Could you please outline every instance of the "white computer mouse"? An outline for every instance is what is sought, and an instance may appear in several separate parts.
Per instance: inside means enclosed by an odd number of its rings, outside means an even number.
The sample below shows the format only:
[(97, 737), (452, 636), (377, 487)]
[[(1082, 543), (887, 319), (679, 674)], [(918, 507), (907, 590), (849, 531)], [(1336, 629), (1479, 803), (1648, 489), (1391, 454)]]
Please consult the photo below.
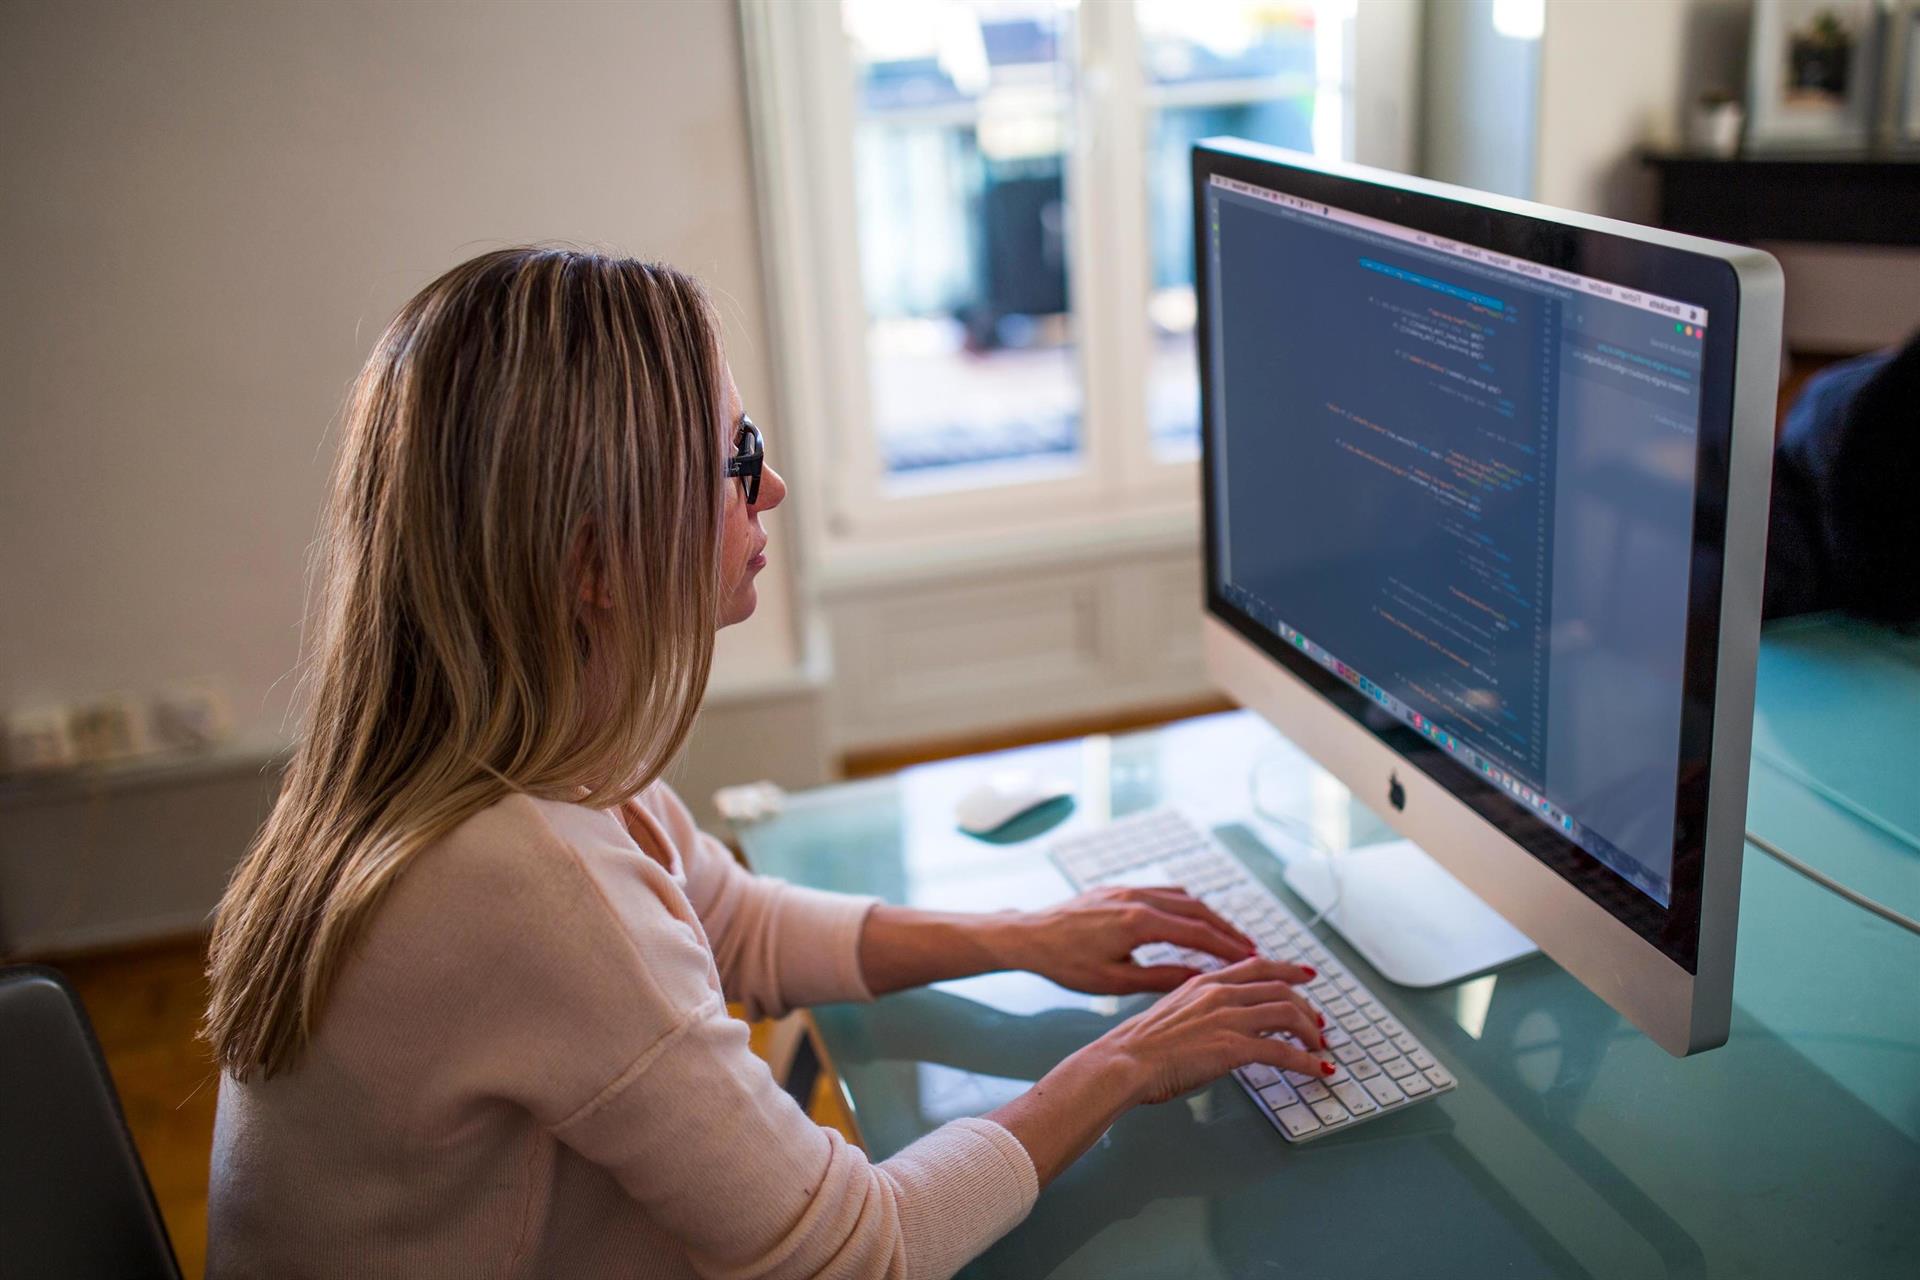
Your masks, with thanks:
[(1023, 769), (997, 772), (962, 795), (956, 806), (956, 823), (962, 830), (974, 835), (987, 835), (1021, 815), (1041, 805), (1071, 794), (1073, 788), (1057, 779), (1045, 778)]

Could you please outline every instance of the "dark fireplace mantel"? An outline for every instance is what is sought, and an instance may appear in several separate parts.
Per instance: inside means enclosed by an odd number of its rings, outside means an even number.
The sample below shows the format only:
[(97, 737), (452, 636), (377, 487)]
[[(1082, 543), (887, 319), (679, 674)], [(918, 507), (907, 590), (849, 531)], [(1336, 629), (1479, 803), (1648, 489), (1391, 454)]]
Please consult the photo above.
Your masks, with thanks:
[(1733, 242), (1788, 241), (1841, 244), (1920, 245), (1920, 152), (1790, 152), (1754, 152), (1728, 158), (1681, 152), (1648, 152), (1642, 159), (1657, 172), (1659, 189), (1658, 224), (1665, 228)]

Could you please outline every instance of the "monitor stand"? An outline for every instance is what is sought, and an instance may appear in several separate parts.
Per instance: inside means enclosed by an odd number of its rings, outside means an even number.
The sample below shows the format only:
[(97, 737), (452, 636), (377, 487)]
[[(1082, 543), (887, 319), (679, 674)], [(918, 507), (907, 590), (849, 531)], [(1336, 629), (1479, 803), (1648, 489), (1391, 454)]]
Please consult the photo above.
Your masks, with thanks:
[(1318, 912), (1333, 904), (1324, 918), (1382, 975), (1401, 986), (1420, 988), (1439, 987), (1538, 953), (1531, 941), (1410, 840), (1356, 846), (1331, 858), (1302, 856), (1287, 863), (1286, 884)]

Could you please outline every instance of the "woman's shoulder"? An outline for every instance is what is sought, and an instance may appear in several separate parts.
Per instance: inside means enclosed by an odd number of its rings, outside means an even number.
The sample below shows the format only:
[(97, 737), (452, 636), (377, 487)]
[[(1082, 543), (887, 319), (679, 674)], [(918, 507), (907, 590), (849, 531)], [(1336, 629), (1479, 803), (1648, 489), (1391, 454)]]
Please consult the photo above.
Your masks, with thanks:
[(573, 928), (589, 928), (599, 918), (625, 930), (680, 917), (681, 886), (669, 869), (643, 851), (617, 811), (599, 810), (562, 800), (513, 793), (492, 803), (413, 855), (396, 880), (394, 905), (405, 913), (419, 898), (436, 914), (457, 909), (524, 922), (549, 916), (570, 921)]
[(410, 1080), (440, 1080), (432, 1088), (512, 1097), (548, 1123), (590, 1098), (641, 1052), (722, 999), (702, 935), (687, 926), (665, 876), (650, 876), (613, 817), (573, 805), (515, 795), (490, 805), (412, 855), (373, 909), (320, 1019), (314, 1051), (330, 1067), (373, 1082), (396, 1072)]
[(514, 998), (590, 1008), (603, 1000), (657, 1005), (663, 1018), (711, 999), (710, 956), (692, 911), (672, 879), (638, 850), (614, 814), (516, 794), (491, 804), (411, 856), (380, 900), (356, 949), (348, 986), (405, 1006), (414, 995), (439, 1001), (452, 991), (467, 992), (458, 1003), (490, 1005)]
[(632, 845), (612, 816), (562, 801), (516, 793), (507, 795), (464, 819), (450, 831), (416, 851), (400, 874), (400, 881), (423, 886), (429, 881), (436, 892), (473, 893), (492, 900), (577, 896), (591, 887), (581, 879), (593, 854), (609, 849), (622, 854)]

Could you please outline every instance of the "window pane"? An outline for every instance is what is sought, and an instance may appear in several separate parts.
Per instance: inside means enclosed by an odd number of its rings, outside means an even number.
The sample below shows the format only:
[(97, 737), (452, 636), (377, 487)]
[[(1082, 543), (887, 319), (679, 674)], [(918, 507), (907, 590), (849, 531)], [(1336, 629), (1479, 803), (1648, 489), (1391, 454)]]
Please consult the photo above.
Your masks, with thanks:
[(1081, 395), (1070, 305), (1065, 167), (1072, 117), (1073, 4), (1067, 0), (844, 0), (841, 10), (859, 80), (854, 156), (858, 230), (868, 328), (873, 425), (890, 488), (960, 487), (1060, 474), (1079, 465)]
[(1147, 185), (1150, 267), (1148, 417), (1155, 455), (1168, 461), (1196, 454), (1199, 396), (1195, 351), (1190, 148), (1200, 138), (1222, 133), (1310, 152), (1338, 153), (1338, 116), (1344, 94), (1340, 21), (1311, 0), (1137, 0), (1148, 122)]

